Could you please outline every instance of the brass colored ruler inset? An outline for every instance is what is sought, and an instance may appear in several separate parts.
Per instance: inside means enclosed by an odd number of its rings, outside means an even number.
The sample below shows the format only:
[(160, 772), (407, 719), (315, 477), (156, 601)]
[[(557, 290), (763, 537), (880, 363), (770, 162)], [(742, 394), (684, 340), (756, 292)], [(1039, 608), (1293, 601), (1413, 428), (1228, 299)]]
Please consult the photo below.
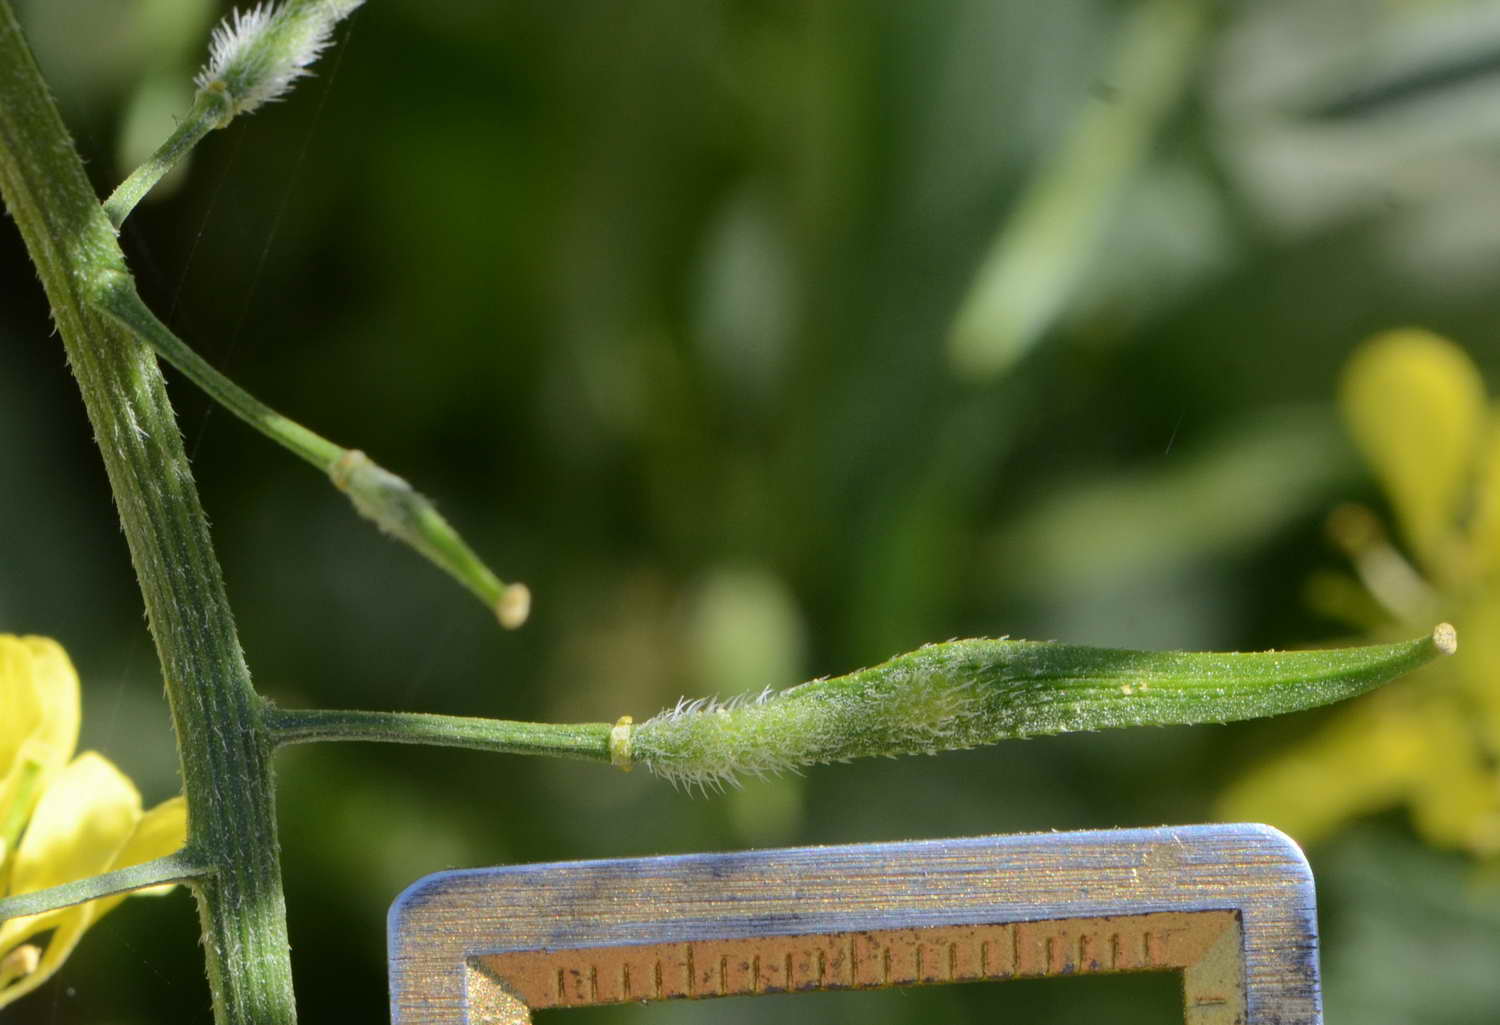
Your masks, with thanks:
[(950, 926), (636, 945), (482, 955), (471, 958), (468, 991), (471, 1020), (507, 1025), (526, 1025), (531, 1010), (640, 1001), (874, 988), (1086, 974), (1183, 970), (1186, 1014), (1192, 1025), (1232, 1025), (1245, 1020), (1244, 996), (1238, 973), (1241, 935), (1236, 911), (1203, 911), (990, 925)]
[(389, 914), (393, 1025), (528, 1025), (531, 1010), (610, 1003), (1143, 971), (1181, 972), (1187, 1025), (1321, 1025), (1312, 878), (1294, 843), (1268, 827), (1237, 825), (1004, 836), (538, 865), (439, 873), (420, 881), (398, 898)]

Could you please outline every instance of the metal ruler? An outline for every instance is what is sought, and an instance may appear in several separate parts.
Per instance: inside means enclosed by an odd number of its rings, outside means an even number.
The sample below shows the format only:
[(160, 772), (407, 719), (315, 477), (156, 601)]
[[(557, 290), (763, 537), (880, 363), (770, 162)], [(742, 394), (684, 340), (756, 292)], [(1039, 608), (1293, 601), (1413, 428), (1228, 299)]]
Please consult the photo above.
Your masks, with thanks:
[(1257, 824), (1037, 834), (577, 862), (442, 872), (421, 879), (397, 898), (388, 915), (392, 1025), (527, 1025), (532, 1010), (612, 1003), (1139, 971), (1180, 972), (1187, 1025), (1322, 1025), (1312, 876), (1298, 847), (1281, 833)]

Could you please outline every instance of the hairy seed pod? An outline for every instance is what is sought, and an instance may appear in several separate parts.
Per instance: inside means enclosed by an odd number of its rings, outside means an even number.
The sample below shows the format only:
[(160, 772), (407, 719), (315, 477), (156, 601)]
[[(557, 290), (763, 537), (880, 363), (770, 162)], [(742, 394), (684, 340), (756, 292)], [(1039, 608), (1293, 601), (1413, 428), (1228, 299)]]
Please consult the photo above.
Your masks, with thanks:
[(249, 113), (264, 104), (281, 98), (328, 46), (334, 25), (358, 7), (364, 0), (286, 0), (277, 7), (265, 2), (245, 11), (235, 10), (216, 27), (211, 37), (209, 62), (194, 79), (200, 90), (221, 92), (228, 101), (223, 117), (225, 123), (236, 115)]
[(875, 755), (894, 756), (970, 748), (1012, 738), (1129, 726), (1229, 722), (1310, 708), (1363, 693), (1456, 648), (1454, 628), (1443, 623), (1428, 637), (1401, 643), (1329, 650), (1240, 653), (1148, 652), (1002, 639), (960, 640), (926, 646), (865, 670), (722, 702), (711, 699), (686, 700), (633, 728), (618, 743), (629, 759), (676, 784), (703, 789), (734, 785), (741, 774), (764, 776), (811, 765)]

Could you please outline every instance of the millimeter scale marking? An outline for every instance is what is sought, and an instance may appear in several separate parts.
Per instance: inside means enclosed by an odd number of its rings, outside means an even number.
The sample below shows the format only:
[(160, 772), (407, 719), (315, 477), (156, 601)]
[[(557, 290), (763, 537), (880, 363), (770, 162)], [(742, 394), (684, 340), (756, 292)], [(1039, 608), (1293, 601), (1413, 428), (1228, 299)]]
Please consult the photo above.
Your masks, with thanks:
[(1182, 827), (1020, 835), (594, 861), (443, 872), (421, 879), (396, 899), (389, 916), (392, 1025), (526, 1025), (533, 1010), (612, 1003), (1145, 971), (1180, 972), (1187, 1025), (1322, 1025), (1311, 871), (1296, 844), (1268, 826), (1201, 825)]
[(1196, 1022), (1244, 1021), (1244, 1000), (1234, 972), (1240, 936), (1238, 915), (1230, 910), (976, 926), (946, 926), (587, 948), (572, 950), (479, 955), (471, 968), (480, 978), (470, 980), (471, 1021), (528, 1022), (515, 1001), (530, 1010), (635, 1001), (854, 989), (1132, 971), (1179, 970), (1194, 972), (1190, 998)]

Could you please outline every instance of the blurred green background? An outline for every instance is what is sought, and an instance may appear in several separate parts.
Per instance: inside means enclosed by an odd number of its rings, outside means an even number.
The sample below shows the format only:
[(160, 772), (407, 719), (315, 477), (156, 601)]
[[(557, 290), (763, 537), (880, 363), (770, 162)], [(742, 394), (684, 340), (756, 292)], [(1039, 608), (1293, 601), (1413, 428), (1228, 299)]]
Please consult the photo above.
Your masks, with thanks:
[[(282, 705), (385, 708), (560, 721), (643, 717), (685, 695), (734, 693), (864, 666), (927, 641), (991, 634), (1143, 648), (1281, 648), (1348, 635), (1302, 600), (1309, 575), (1344, 563), (1322, 537), (1327, 511), (1348, 498), (1382, 504), (1332, 405), (1338, 369), (1364, 335), (1414, 322), (1454, 337), (1500, 385), (1500, 3), (1286, 0), (1222, 4), (1001, 0), (580, 0), (372, 0), (294, 96), (208, 139), (170, 191), (133, 214), (122, 237), (146, 298), (201, 353), (270, 404), (417, 482), (497, 570), (533, 587), (532, 621), (506, 634), (449, 580), (370, 529), (314, 474), (169, 375), (254, 674)], [(391, 747), (317, 746), (280, 755), (280, 811), (294, 963), (303, 1021), (385, 1021), (384, 910), (405, 884), (444, 867), (762, 846), (1203, 821), (1235, 775), (1337, 710), (1272, 723), (1056, 737), (933, 758), (837, 765), (705, 800), (595, 766)], [(82, 407), (15, 232), (1, 231), (0, 629), (58, 636), (85, 678), (84, 741), (119, 762), (153, 803), (176, 791), (176, 758), (142, 607)], [(1428, 847), (1398, 811), (1366, 819), (1308, 850), (1319, 882), (1330, 1022), (1479, 1023), (1500, 1003), (1500, 883), (1479, 861)], [(19, 0), (18, 10), (102, 195), (166, 133), (221, 5), (200, 0)], [(870, 1022), (1180, 1020), (1170, 978), (1012, 984), (551, 1013), (542, 1022)], [(122, 905), (45, 988), (6, 1012), (15, 1023), (210, 1022), (190, 897)]]

